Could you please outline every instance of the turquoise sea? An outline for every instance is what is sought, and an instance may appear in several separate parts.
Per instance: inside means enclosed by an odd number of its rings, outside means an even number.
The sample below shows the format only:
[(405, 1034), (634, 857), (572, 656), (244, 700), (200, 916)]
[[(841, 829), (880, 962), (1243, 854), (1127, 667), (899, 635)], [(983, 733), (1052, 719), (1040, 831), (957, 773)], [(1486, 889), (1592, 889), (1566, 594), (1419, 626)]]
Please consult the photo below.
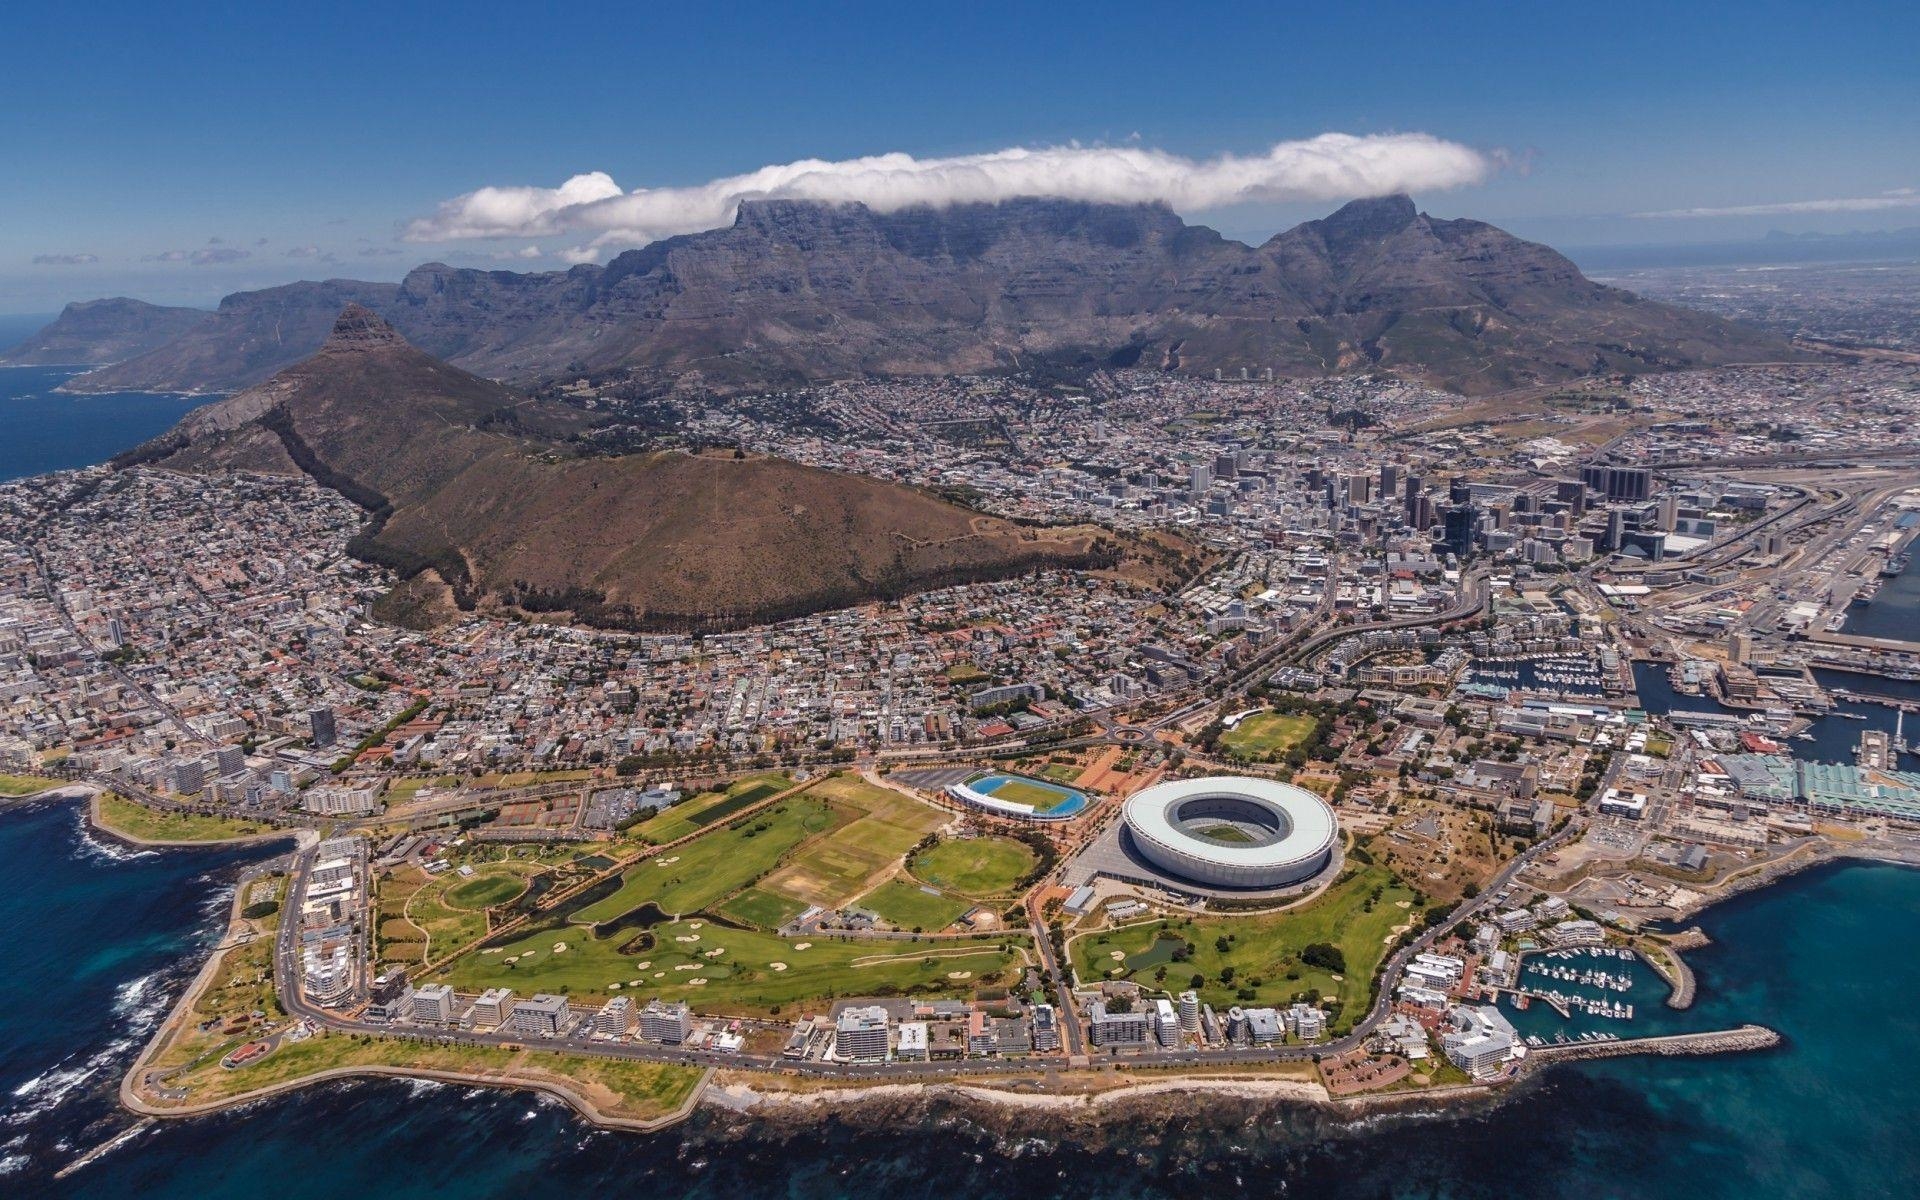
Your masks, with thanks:
[(0, 1195), (159, 1200), (642, 1196), (740, 1198), (1166, 1197), (1647, 1198), (1909, 1197), (1920, 1193), (1920, 1006), (1920, 872), (1872, 864), (1827, 867), (1713, 908), (1700, 919), (1715, 943), (1693, 955), (1703, 995), (1693, 1011), (1658, 1018), (1663, 1027), (1710, 1028), (1762, 1020), (1787, 1035), (1776, 1051), (1702, 1059), (1630, 1058), (1557, 1067), (1490, 1106), (1342, 1121), (1312, 1110), (1193, 1098), (1176, 1113), (1070, 1136), (1051, 1118), (1008, 1132), (944, 1107), (770, 1122), (704, 1112), (682, 1127), (650, 1138), (592, 1131), (559, 1105), (496, 1091), (388, 1081), (328, 1085), (225, 1115), (148, 1127), (62, 1181), (53, 1172), (135, 1124), (114, 1105), (113, 1089), (137, 1045), (190, 975), (223, 918), (233, 875), (254, 851), (188, 850), (125, 852), (87, 835), (76, 805), (41, 801), (0, 809), (0, 869), (15, 908), (0, 941)]

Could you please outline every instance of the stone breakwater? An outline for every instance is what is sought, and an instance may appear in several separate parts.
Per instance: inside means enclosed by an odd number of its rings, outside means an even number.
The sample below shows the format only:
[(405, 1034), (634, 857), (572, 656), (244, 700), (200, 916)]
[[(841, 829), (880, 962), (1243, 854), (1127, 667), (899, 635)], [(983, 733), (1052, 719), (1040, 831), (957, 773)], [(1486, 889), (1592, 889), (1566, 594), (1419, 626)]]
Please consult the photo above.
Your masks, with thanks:
[(1783, 1040), (1779, 1033), (1764, 1025), (1748, 1024), (1734, 1029), (1623, 1040), (1549, 1045), (1531, 1050), (1526, 1061), (1528, 1065), (1597, 1059), (1631, 1055), (1694, 1056), (1756, 1051), (1777, 1046)]

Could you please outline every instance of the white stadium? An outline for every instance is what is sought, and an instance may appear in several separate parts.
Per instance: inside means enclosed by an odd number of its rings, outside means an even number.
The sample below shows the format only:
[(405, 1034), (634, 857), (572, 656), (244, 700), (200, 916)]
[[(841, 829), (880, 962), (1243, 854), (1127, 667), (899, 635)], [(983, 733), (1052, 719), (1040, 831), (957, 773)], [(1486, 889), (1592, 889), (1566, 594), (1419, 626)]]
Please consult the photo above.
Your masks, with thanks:
[(1327, 869), (1334, 857), (1338, 833), (1333, 811), (1318, 795), (1294, 785), (1250, 777), (1221, 776), (1168, 782), (1145, 789), (1125, 801), (1124, 822), (1135, 852), (1154, 867), (1180, 879), (1209, 887), (1239, 889), (1276, 889), (1303, 883)]

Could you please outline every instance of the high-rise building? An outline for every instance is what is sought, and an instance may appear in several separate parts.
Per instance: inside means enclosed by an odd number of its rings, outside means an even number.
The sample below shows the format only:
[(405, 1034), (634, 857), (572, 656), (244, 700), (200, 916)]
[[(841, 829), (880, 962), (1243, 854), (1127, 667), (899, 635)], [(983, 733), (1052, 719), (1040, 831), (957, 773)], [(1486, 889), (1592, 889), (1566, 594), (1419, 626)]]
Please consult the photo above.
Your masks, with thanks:
[(1203, 463), (1198, 463), (1193, 465), (1191, 473), (1191, 492), (1196, 497), (1202, 495), (1211, 488), (1213, 481), (1213, 468), (1211, 464)]
[(1054, 1051), (1060, 1048), (1060, 1034), (1056, 1011), (1051, 1004), (1036, 1004), (1032, 1010), (1031, 1033), (1034, 1050), (1040, 1052)]
[(1154, 1034), (1157, 1041), (1164, 1047), (1173, 1047), (1179, 1044), (1181, 1027), (1174, 1004), (1163, 996), (1154, 1000)]
[(569, 1024), (570, 1012), (566, 997), (552, 994), (539, 994), (515, 1004), (511, 1012), (511, 1027), (514, 1034), (528, 1036), (551, 1036), (559, 1034)]
[(1468, 557), (1473, 551), (1478, 514), (1471, 504), (1451, 504), (1442, 511), (1443, 542), (1447, 551), (1462, 559)]
[(480, 1028), (497, 1027), (506, 1021), (509, 1003), (513, 994), (510, 988), (491, 988), (482, 993), (468, 1013), (473, 1025)]
[(1179, 1022), (1182, 1029), (1190, 1033), (1197, 1032), (1200, 1027), (1201, 1007), (1197, 991), (1189, 990), (1180, 994), (1178, 1008)]
[(1091, 1039), (1096, 1046), (1145, 1045), (1152, 1037), (1153, 1021), (1146, 1012), (1110, 1012), (1104, 1001), (1094, 1001), (1088, 1010)]
[(413, 1019), (417, 1022), (431, 1024), (451, 1024), (454, 1018), (454, 996), (451, 986), (443, 983), (424, 985), (416, 989), (413, 995)]
[(624, 1038), (630, 1030), (632, 1023), (632, 1003), (629, 997), (621, 996), (609, 1000), (594, 1016), (594, 1033), (601, 1036)]
[(309, 729), (309, 741), (312, 746), (317, 748), (330, 746), (336, 741), (337, 735), (335, 716), (331, 708), (325, 707), (311, 709), (307, 714)]
[(1600, 548), (1609, 552), (1617, 552), (1624, 544), (1626, 528), (1626, 516), (1622, 510), (1614, 509), (1607, 513), (1606, 531)]
[(878, 1062), (887, 1060), (889, 1020), (887, 1010), (882, 1006), (849, 1007), (840, 1013), (835, 1027), (835, 1056), (844, 1061), (861, 1061)]
[(204, 788), (204, 769), (198, 760), (184, 760), (173, 764), (170, 774), (170, 785), (174, 792), (183, 795), (197, 794)]
[(639, 1013), (639, 1035), (642, 1040), (663, 1044), (676, 1045), (683, 1044), (691, 1032), (691, 1013), (685, 1002), (665, 1003), (656, 999), (648, 1003)]

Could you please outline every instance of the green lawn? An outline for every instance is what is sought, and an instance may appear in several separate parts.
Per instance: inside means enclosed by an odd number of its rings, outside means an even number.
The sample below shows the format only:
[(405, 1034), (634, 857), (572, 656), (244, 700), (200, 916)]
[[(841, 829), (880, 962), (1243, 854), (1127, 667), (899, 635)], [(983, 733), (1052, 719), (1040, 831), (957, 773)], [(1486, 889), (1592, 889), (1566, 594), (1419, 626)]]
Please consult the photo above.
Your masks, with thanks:
[[(382, 961), (411, 966), (420, 964), (429, 953), (443, 953), (475, 940), (486, 932), (485, 904), (470, 904), (472, 899), (490, 892), (503, 893), (501, 902), (522, 892), (528, 879), (548, 869), (548, 864), (536, 858), (508, 857), (505, 848), (490, 848), (481, 852), (502, 855), (496, 859), (469, 859), (476, 875), (464, 879), (452, 872), (429, 878), (413, 867), (404, 867), (376, 883), (377, 928)], [(469, 889), (458, 903), (453, 895), (463, 889)]]
[(838, 818), (829, 805), (808, 795), (800, 795), (733, 825), (713, 831), (668, 853), (644, 859), (626, 872), (618, 892), (572, 914), (576, 924), (593, 924), (612, 920), (651, 901), (667, 913), (689, 914), (698, 912), (752, 883), (774, 868), (785, 854), (807, 839), (833, 827)]
[(1220, 744), (1222, 748), (1238, 757), (1250, 759), (1262, 758), (1272, 753), (1284, 753), (1305, 740), (1313, 731), (1317, 722), (1312, 716), (1266, 712), (1248, 716), (1232, 729), (1221, 735)]
[(0, 796), (15, 797), (31, 795), (53, 786), (53, 781), (38, 777), (0, 773)]
[[(1184, 990), (1195, 973), (1204, 976), (1200, 997), (1220, 1009), (1237, 1003), (1286, 1004), (1298, 994), (1339, 997), (1341, 1010), (1333, 1025), (1342, 1032), (1366, 1009), (1372, 975), (1388, 949), (1394, 925), (1419, 924), (1420, 910), (1399, 907), (1413, 895), (1382, 866), (1362, 867), (1299, 910), (1260, 916), (1215, 915), (1187, 922), (1162, 921), (1117, 932), (1085, 935), (1072, 942), (1072, 959), (1083, 983), (1136, 976), (1145, 985), (1153, 986), (1153, 969), (1165, 963), (1167, 990)], [(1340, 948), (1347, 967), (1338, 980), (1328, 971), (1298, 962), (1302, 948), (1322, 941)], [(1192, 948), (1188, 962), (1172, 963), (1154, 949), (1167, 938), (1179, 938)], [(1222, 983), (1221, 971), (1231, 965), (1235, 973), (1232, 983)], [(1253, 987), (1255, 1000), (1240, 998), (1242, 987)], [(1231, 938), (1224, 953), (1216, 943), (1221, 937)]]
[(703, 793), (690, 797), (635, 826), (630, 832), (651, 843), (664, 844), (696, 832), (792, 786), (792, 781), (787, 775), (775, 773), (753, 776), (737, 781), (724, 790)]
[(548, 991), (596, 1001), (624, 992), (689, 1002), (700, 1012), (740, 1015), (825, 1006), (828, 998), (912, 991), (941, 996), (968, 996), (984, 985), (1006, 986), (1016, 975), (1018, 957), (1002, 952), (1001, 945), (1025, 940), (1009, 937), (918, 944), (814, 938), (791, 941), (763, 932), (729, 928), (707, 920), (665, 923), (648, 931), (625, 929), (599, 940), (582, 926), (538, 931), (500, 947), (461, 957), (441, 977), (463, 991), (503, 985), (522, 995)]
[(511, 874), (482, 874), (477, 872), (473, 877), (461, 880), (445, 891), (443, 900), (451, 907), (468, 910), (482, 910), (506, 902), (521, 894), (526, 889), (523, 880)]
[(717, 912), (724, 917), (771, 931), (775, 930), (804, 911), (807, 906), (796, 900), (770, 892), (757, 885), (737, 894), (719, 906)]
[(1229, 824), (1221, 824), (1196, 831), (1198, 835), (1218, 842), (1238, 844), (1252, 844), (1255, 839), (1240, 827)]
[(217, 1058), (171, 1082), (188, 1090), (187, 1102), (200, 1102), (236, 1095), (273, 1084), (289, 1082), (330, 1069), (358, 1066), (377, 1066), (462, 1072), (491, 1076), (504, 1082), (545, 1077), (569, 1078), (597, 1084), (611, 1092), (613, 1115), (643, 1118), (662, 1116), (677, 1109), (700, 1081), (700, 1068), (531, 1049), (413, 1042), (384, 1038), (364, 1038), (324, 1031), (301, 1042), (286, 1044), (268, 1056), (232, 1072), (221, 1067)]
[(945, 812), (888, 788), (877, 787), (852, 774), (823, 779), (806, 793), (808, 798), (828, 801), (851, 820), (800, 848), (763, 883), (764, 888), (804, 903), (839, 909), (871, 886), (872, 881), (892, 872), (910, 849), (950, 819)]
[(444, 789), (457, 787), (461, 781), (458, 776), (446, 775), (436, 777), (426, 776), (410, 777), (394, 780), (388, 787), (385, 797), (389, 803), (398, 803), (413, 799), (419, 791), (427, 788)]
[(994, 836), (942, 841), (914, 858), (910, 865), (912, 874), (927, 883), (973, 897), (1004, 896), (1032, 869), (1036, 861), (1035, 852), (1019, 840)]
[(270, 832), (272, 827), (261, 823), (198, 815), (157, 811), (109, 793), (99, 796), (99, 810), (102, 823), (110, 831), (149, 841), (216, 842)]
[(1047, 779), (1060, 783), (1071, 786), (1081, 773), (1081, 768), (1071, 764), (1061, 763), (1055, 763), (1047, 766), (1041, 773)]
[(940, 931), (954, 922), (973, 905), (968, 901), (943, 894), (929, 894), (918, 884), (907, 879), (898, 878), (888, 881), (857, 902), (859, 907), (870, 909), (901, 930)]
[(1055, 788), (1016, 778), (1010, 778), (991, 792), (993, 798), (1019, 804), (1027, 805), (1041, 812), (1047, 812), (1066, 802), (1068, 798)]

